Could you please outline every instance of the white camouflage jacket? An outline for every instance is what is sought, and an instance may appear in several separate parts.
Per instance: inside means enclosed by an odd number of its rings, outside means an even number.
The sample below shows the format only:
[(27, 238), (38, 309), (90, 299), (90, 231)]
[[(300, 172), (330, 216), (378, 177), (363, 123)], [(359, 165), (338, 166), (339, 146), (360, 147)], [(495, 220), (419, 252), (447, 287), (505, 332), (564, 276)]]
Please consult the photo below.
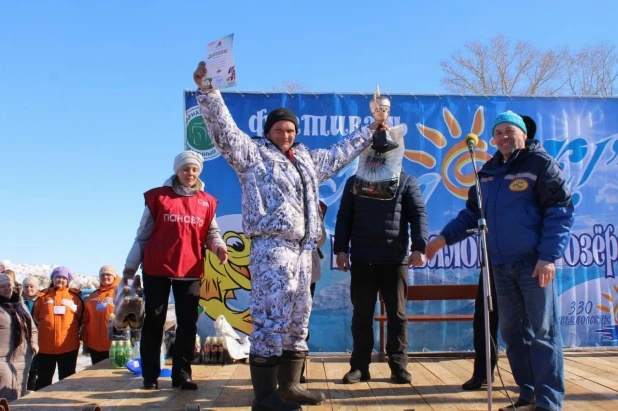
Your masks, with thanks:
[(208, 131), (209, 136), (222, 155), (235, 170), (241, 182), (243, 223), (244, 234), (251, 238), (263, 236), (282, 239), (298, 243), (305, 249), (314, 249), (321, 234), (321, 221), (319, 208), (318, 185), (329, 178), (359, 155), (372, 141), (372, 131), (367, 127), (362, 127), (343, 140), (328, 148), (311, 150), (301, 144), (295, 143), (292, 149), (296, 161), (296, 165), (291, 162), (288, 157), (266, 138), (251, 138), (238, 128), (224, 103), (220, 93), (217, 91), (206, 94), (198, 93), (197, 100)]

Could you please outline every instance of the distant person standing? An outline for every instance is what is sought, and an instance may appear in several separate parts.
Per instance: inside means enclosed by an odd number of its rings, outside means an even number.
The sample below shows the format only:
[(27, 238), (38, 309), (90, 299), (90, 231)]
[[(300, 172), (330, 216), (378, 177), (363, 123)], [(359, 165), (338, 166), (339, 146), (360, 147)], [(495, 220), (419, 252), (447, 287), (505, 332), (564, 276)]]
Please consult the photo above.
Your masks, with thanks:
[[(35, 303), (38, 297), (39, 285), (38, 279), (34, 276), (31, 275), (24, 278), (22, 282), (22, 295), (23, 301), (29, 312), (32, 316)], [(28, 377), (27, 390), (34, 392), (36, 380), (38, 357), (36, 354), (32, 361)]]
[(60, 381), (76, 372), (76, 364), (80, 344), (79, 337), (79, 330), (84, 311), (84, 307), (81, 297), (81, 292), (77, 289), (68, 287), (73, 275), (67, 267), (60, 266), (53, 270), (51, 276), (52, 285), (40, 292), (35, 304), (33, 312), (34, 319), (38, 324), (40, 352), (38, 356), (36, 390), (43, 388), (51, 384), (57, 366)]
[(120, 279), (114, 267), (110, 265), (105, 265), (99, 269), (99, 278), (100, 284), (97, 290), (90, 295), (86, 301), (82, 330), (82, 339), (83, 343), (90, 355), (91, 361), (93, 365), (105, 359), (109, 359), (109, 350), (112, 342), (108, 339), (108, 322), (110, 314), (114, 313), (114, 303), (115, 287), (120, 283)]
[(38, 351), (37, 340), (37, 330), (27, 309), (20, 300), (19, 295), (14, 292), (14, 281), (5, 274), (0, 274), (0, 397), (5, 398), (10, 402), (26, 394), (28, 372), (34, 355)]

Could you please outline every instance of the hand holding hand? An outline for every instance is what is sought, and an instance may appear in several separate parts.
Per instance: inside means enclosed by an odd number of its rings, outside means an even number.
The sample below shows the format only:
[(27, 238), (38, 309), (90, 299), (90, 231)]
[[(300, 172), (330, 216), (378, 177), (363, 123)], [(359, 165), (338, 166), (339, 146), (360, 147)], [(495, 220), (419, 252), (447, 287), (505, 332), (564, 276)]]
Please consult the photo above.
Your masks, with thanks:
[(410, 255), (408, 259), (408, 267), (415, 266), (415, 267), (422, 266), (425, 262), (425, 255), (419, 251), (415, 251), (410, 254)]
[(426, 247), (425, 253), (427, 260), (431, 260), (436, 255), (438, 251), (446, 245), (446, 241), (444, 237), (442, 236), (437, 236), (439, 237), (435, 237), (431, 240), (429, 242)]

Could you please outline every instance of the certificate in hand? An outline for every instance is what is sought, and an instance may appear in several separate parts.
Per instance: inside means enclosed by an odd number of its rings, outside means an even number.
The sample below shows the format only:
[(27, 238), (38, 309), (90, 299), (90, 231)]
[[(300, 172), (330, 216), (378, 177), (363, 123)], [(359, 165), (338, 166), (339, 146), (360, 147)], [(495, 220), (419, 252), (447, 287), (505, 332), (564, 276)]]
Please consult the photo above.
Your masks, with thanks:
[(203, 77), (203, 82), (202, 89), (207, 90), (220, 89), (234, 86), (237, 84), (236, 79), (235, 67), (233, 55), (233, 42), (234, 34), (231, 34), (208, 44), (205, 61), (207, 70), (207, 77)]

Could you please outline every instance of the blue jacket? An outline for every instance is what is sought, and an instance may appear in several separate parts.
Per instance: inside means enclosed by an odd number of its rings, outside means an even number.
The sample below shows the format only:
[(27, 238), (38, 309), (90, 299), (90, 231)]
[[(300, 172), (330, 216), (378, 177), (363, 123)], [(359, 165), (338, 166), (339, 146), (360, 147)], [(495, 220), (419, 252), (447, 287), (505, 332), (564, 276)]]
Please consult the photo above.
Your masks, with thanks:
[[(489, 257), (492, 265), (513, 263), (531, 258), (552, 262), (562, 257), (570, 236), (574, 213), (571, 197), (563, 174), (558, 164), (541, 146), (537, 140), (527, 140), (525, 148), (518, 150), (504, 163), (502, 154), (498, 151), (480, 170), (482, 201), (488, 229), (487, 239)], [(478, 211), (475, 185), (469, 191), (465, 209), (446, 225), (441, 234), (449, 245), (459, 242), (468, 236), (466, 230), (477, 227)]]
[(355, 176), (348, 179), (344, 188), (337, 217), (335, 232), (334, 252), (348, 252), (351, 239), (351, 259), (374, 264), (407, 264), (407, 257), (411, 251), (419, 251), (424, 253), (428, 238), (427, 217), (426, 209), (420, 188), (415, 178), (401, 171), (399, 184), (395, 197), (390, 200), (381, 200), (354, 195), (351, 191), (355, 181)]

